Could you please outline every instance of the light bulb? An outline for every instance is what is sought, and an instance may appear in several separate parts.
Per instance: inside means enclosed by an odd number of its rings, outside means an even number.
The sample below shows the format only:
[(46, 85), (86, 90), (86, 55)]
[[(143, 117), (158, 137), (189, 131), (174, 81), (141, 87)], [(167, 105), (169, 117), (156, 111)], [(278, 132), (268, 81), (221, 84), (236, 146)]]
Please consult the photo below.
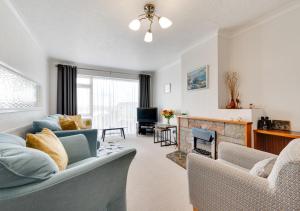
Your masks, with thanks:
[(145, 35), (144, 40), (144, 41), (148, 43), (152, 42), (153, 38), (152, 33), (150, 30), (148, 30)]
[(129, 25), (129, 28), (134, 31), (140, 30), (139, 29), (141, 25), (140, 21), (137, 19), (135, 19), (131, 21)]
[(159, 19), (159, 23), (161, 27), (161, 28), (165, 29), (171, 26), (172, 25), (172, 21), (165, 17), (160, 17)]

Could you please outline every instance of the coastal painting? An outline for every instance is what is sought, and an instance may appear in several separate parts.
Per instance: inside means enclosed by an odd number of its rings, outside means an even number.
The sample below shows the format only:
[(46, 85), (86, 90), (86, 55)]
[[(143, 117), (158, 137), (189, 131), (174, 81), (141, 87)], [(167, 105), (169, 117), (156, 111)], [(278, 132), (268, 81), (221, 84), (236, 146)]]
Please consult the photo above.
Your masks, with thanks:
[(208, 88), (208, 65), (203, 65), (197, 69), (188, 73), (187, 74), (187, 89), (190, 90), (203, 89)]

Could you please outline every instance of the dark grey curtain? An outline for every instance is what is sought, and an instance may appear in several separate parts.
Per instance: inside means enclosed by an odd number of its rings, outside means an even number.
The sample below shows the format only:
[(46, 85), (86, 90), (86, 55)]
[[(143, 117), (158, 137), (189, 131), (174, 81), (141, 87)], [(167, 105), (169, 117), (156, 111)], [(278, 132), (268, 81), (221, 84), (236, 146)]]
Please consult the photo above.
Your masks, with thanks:
[(57, 87), (57, 114), (76, 115), (77, 113), (77, 86), (76, 82), (77, 76), (77, 67), (75, 66), (64, 65), (58, 64), (60, 65), (57, 65), (58, 72)]
[(150, 107), (150, 80), (151, 76), (149, 75), (140, 74), (139, 77), (139, 82), (140, 86), (139, 93), (139, 107), (143, 107), (146, 108)]

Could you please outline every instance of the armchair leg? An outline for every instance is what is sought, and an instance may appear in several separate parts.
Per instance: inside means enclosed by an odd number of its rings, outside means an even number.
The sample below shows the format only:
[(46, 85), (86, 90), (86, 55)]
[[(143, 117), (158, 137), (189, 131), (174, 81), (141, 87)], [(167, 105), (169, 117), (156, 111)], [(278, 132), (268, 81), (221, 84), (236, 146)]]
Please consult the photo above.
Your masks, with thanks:
[(193, 211), (199, 211), (199, 209), (194, 207), (193, 206)]

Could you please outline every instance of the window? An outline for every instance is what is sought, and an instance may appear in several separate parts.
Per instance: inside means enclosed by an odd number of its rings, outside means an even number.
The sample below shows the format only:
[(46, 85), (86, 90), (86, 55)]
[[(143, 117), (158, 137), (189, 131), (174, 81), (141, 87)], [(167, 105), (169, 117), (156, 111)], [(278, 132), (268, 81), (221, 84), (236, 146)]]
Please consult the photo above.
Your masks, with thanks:
[(38, 107), (40, 103), (39, 100), (39, 87), (37, 83), (23, 76), (17, 72), (12, 68), (0, 62), (0, 112), (7, 112), (32, 109)]
[(93, 120), (93, 127), (98, 129), (114, 127), (126, 127), (127, 133), (135, 133), (136, 129), (136, 109), (138, 105), (138, 80), (120, 79), (106, 77), (84, 76), (79, 75), (77, 81), (78, 87), (77, 89), (78, 95), (77, 99), (78, 103), (78, 113), (92, 116)]
[(92, 104), (91, 100), (92, 88), (92, 78), (88, 76), (83, 76), (79, 75), (77, 78), (77, 99), (78, 113), (84, 116), (92, 116)]

